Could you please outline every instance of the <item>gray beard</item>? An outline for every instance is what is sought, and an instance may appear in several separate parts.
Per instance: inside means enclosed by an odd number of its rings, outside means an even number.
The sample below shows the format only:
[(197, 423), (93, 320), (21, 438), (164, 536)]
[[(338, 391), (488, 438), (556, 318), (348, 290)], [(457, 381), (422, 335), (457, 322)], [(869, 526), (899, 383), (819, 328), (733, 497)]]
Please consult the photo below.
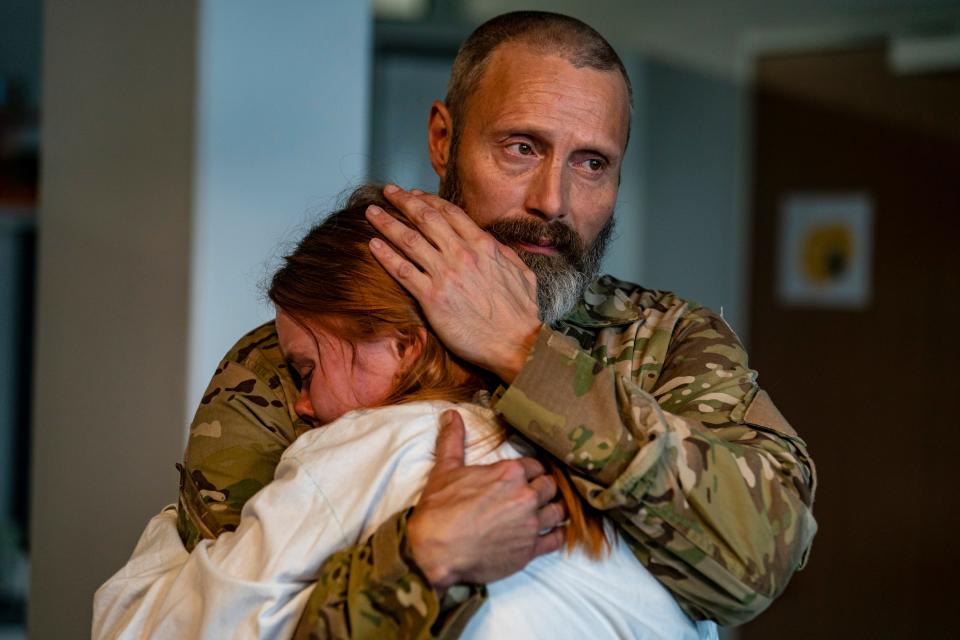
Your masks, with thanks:
[[(540, 320), (549, 325), (554, 325), (574, 308), (581, 298), (588, 285), (597, 277), (602, 259), (612, 237), (616, 225), (612, 214), (591, 246), (587, 247), (581, 237), (565, 223), (557, 222), (548, 223), (532, 218), (500, 220), (485, 228), (501, 243), (512, 247), (537, 278), (537, 297)], [(441, 180), (439, 196), (464, 209), (462, 186), (455, 161), (458, 141), (455, 137), (450, 149), (450, 159), (445, 178)], [(525, 242), (536, 245), (541, 238), (547, 238), (552, 246), (559, 252), (555, 255), (547, 255), (525, 251), (514, 246), (516, 242)]]

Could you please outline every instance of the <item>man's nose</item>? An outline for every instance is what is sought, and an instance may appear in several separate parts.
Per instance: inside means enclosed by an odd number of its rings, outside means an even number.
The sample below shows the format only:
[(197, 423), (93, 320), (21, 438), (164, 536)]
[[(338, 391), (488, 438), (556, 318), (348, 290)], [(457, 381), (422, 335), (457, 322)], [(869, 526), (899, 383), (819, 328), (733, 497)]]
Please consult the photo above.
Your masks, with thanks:
[(562, 218), (565, 212), (566, 184), (566, 168), (563, 163), (551, 160), (547, 162), (543, 162), (532, 177), (527, 189), (526, 208), (529, 213), (548, 221), (555, 219)]

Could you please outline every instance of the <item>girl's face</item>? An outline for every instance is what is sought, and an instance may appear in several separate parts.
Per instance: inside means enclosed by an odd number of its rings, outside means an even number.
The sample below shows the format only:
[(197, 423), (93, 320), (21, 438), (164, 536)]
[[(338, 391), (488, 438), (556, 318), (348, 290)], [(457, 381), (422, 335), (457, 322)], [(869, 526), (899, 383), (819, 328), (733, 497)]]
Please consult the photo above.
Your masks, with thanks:
[(276, 324), (281, 349), (288, 363), (300, 376), (302, 383), (295, 411), (302, 418), (316, 425), (326, 424), (353, 410), (377, 405), (389, 396), (401, 371), (401, 352), (398, 340), (392, 337), (352, 345), (332, 334), (319, 328), (307, 328), (282, 310), (277, 309)]

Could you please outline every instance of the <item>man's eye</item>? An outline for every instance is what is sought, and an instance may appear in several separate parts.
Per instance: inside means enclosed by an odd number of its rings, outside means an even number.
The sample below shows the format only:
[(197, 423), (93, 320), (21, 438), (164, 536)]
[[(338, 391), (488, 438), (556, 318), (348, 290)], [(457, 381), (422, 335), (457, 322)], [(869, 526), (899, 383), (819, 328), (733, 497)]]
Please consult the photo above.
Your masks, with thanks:
[(508, 148), (513, 150), (522, 155), (530, 155), (534, 152), (533, 148), (530, 144), (523, 142), (517, 142), (509, 145), (508, 144)]
[(591, 172), (598, 173), (602, 171), (606, 167), (603, 161), (599, 159), (594, 158), (586, 161), (585, 165)]

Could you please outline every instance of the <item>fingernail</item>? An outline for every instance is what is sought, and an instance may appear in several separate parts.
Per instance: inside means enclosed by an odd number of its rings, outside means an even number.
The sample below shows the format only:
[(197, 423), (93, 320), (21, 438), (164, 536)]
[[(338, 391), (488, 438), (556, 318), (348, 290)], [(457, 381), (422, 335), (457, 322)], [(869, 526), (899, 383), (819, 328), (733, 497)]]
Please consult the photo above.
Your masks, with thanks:
[(380, 207), (374, 205), (369, 205), (366, 212), (372, 216), (377, 216), (384, 212)]
[(445, 411), (441, 416), (440, 424), (443, 427), (447, 426), (452, 423), (453, 417), (450, 411)]
[(418, 189), (412, 189), (411, 192), (411, 194), (419, 196), (424, 194), (424, 192), (422, 190)]
[(398, 191), (399, 191), (399, 187), (393, 184), (388, 184), (384, 187), (383, 192), (386, 194), (392, 194)]
[(383, 248), (384, 244), (381, 240), (377, 238), (373, 238), (370, 242), (370, 246), (374, 249), (378, 250)]

